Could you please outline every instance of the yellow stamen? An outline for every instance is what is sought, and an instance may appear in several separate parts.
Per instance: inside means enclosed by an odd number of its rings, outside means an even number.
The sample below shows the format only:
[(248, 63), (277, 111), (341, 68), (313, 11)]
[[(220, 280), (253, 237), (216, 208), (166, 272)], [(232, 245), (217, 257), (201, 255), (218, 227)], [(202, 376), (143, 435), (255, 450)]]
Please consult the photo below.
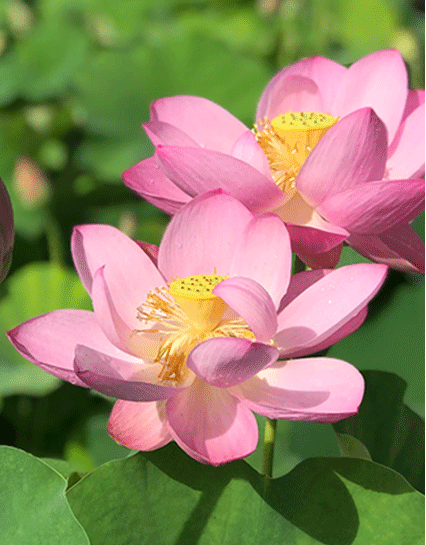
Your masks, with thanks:
[(179, 384), (189, 373), (186, 364), (187, 356), (197, 344), (214, 337), (234, 337), (247, 338), (254, 341), (255, 336), (241, 317), (227, 321), (223, 316), (228, 307), (224, 301), (211, 292), (225, 277), (215, 275), (199, 275), (175, 280), (169, 284), (169, 288), (162, 287), (148, 293), (146, 302), (138, 308), (138, 319), (148, 324), (155, 323), (156, 328), (137, 330), (133, 333), (160, 333), (164, 336), (153, 363), (161, 363), (163, 368), (159, 376), (164, 383)]
[(339, 119), (327, 114), (312, 112), (288, 112), (275, 118), (270, 122), (266, 118), (254, 127), (256, 139), (267, 157), (273, 178), (278, 187), (291, 197), (296, 191), (295, 184), (297, 175), (309, 154), (319, 141)]

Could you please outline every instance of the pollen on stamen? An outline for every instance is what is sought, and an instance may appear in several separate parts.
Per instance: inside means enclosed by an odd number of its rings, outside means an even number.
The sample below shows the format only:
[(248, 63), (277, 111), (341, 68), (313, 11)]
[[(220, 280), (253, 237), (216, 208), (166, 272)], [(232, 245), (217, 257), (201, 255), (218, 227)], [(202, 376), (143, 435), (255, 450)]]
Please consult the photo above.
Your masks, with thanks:
[[(197, 275), (181, 279), (175, 279), (169, 285), (158, 288), (148, 293), (146, 300), (137, 310), (137, 318), (148, 327), (134, 330), (132, 334), (159, 333), (161, 337), (153, 363), (159, 363), (162, 367), (158, 376), (163, 384), (172, 385), (178, 385), (191, 373), (186, 365), (187, 358), (192, 349), (201, 342), (216, 337), (236, 337), (247, 338), (254, 341), (255, 337), (245, 321), (241, 318), (229, 319), (223, 319), (223, 314), (228, 307), (224, 301), (212, 293), (213, 289), (227, 277), (217, 275), (215, 270), (215, 275)], [(191, 289), (188, 297), (187, 286)]]

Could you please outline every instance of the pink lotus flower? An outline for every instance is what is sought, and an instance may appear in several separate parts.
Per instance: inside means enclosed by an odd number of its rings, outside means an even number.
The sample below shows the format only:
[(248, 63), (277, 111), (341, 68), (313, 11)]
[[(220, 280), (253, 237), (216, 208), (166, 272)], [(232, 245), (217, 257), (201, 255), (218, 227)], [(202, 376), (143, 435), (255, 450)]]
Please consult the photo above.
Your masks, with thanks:
[(14, 239), (14, 229), (13, 212), (10, 198), (6, 188), (2, 180), (0, 178), (0, 282), (5, 278), (10, 267), (12, 256), (12, 251)]
[(310, 267), (334, 267), (339, 260), (342, 240), (346, 242), (366, 257), (402, 270), (424, 271), (424, 245), (408, 224), (424, 209), (424, 182), (420, 178), (424, 172), (424, 92), (407, 90), (407, 72), (401, 55), (395, 50), (384, 50), (365, 56), (348, 69), (328, 59), (317, 57), (305, 59), (279, 72), (267, 86), (259, 101), (256, 115), (255, 134), (223, 108), (201, 97), (181, 96), (159, 99), (151, 105), (151, 121), (143, 126), (156, 147), (155, 155), (135, 165), (123, 174), (124, 182), (152, 204), (172, 214), (198, 193), (220, 186), (254, 212), (274, 211), (287, 223), (293, 248)]
[[(356, 413), (363, 394), (363, 379), (359, 372), (347, 362), (325, 357), (298, 359), (332, 344), (360, 326), (366, 315), (366, 304), (378, 290), (385, 278), (387, 266), (361, 263), (331, 271), (306, 271), (290, 278), (291, 256), (289, 237), (282, 220), (270, 213), (255, 216), (238, 201), (218, 189), (195, 198), (175, 215), (168, 227), (159, 248), (135, 242), (113, 227), (102, 225), (85, 225), (75, 228), (72, 239), (72, 252), (77, 271), (92, 299), (94, 312), (79, 310), (58, 310), (29, 320), (8, 332), (9, 339), (24, 357), (50, 373), (74, 384), (95, 389), (118, 399), (110, 417), (108, 431), (116, 441), (132, 449), (149, 450), (159, 448), (173, 439), (192, 457), (202, 462), (217, 465), (249, 455), (257, 446), (258, 432), (253, 411), (273, 418), (310, 421), (333, 422)], [(297, 358), (281, 362), (277, 358)]]

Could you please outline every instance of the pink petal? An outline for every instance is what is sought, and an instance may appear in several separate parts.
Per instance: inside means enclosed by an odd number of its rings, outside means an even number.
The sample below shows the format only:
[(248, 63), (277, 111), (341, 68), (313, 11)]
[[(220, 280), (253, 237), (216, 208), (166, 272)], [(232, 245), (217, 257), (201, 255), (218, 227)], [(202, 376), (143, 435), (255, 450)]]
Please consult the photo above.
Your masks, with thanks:
[(388, 151), (387, 172), (388, 177), (393, 178), (412, 178), (424, 175), (425, 161), (425, 105), (423, 104), (410, 114), (400, 126), (392, 143)]
[[(335, 62), (319, 56), (314, 56), (297, 62), (282, 70), (271, 80), (263, 92), (259, 102), (256, 114), (256, 120), (266, 118), (272, 119), (281, 112), (287, 111), (286, 104), (283, 100), (285, 97), (285, 87), (286, 79), (290, 76), (301, 76), (313, 80), (319, 88), (323, 103), (322, 108), (323, 113), (331, 113), (331, 106), (338, 91), (340, 82), (345, 75), (347, 69)], [(299, 111), (309, 111), (307, 104), (301, 103), (301, 107)]]
[(252, 131), (247, 130), (235, 143), (231, 151), (232, 156), (250, 165), (254, 168), (273, 181), (271, 175), (268, 161), (265, 154), (260, 147)]
[(275, 366), (260, 372), (257, 376), (235, 387), (231, 391), (241, 399), (245, 401), (252, 410), (269, 418), (302, 421), (335, 422), (357, 413), (364, 391), (364, 384), (363, 377), (356, 368), (346, 362), (330, 358), (307, 358), (303, 359), (278, 362)]
[(286, 292), (290, 278), (292, 257), (291, 252), (290, 238), (287, 230), (283, 223), (276, 215), (267, 213), (253, 218), (248, 224), (238, 245), (234, 250), (234, 258), (229, 272), (231, 276), (245, 276), (255, 280), (266, 289), (276, 306)]
[(313, 269), (329, 269), (334, 268), (338, 265), (340, 258), (343, 244), (339, 244), (339, 245), (324, 253), (306, 254), (303, 252), (298, 253), (298, 255), (303, 262), (309, 267)]
[(169, 214), (174, 214), (191, 198), (165, 176), (158, 165), (155, 157), (151, 157), (138, 163), (124, 172), (122, 176), (124, 183), (147, 201)]
[(186, 386), (181, 388), (176, 387), (162, 386), (159, 377), (162, 368), (162, 364), (146, 364), (141, 360), (127, 356), (127, 359), (113, 357), (109, 355), (82, 345), (77, 345), (75, 353), (74, 366), (77, 376), (90, 387), (109, 396), (130, 401), (154, 401), (168, 398), (184, 390)]
[(297, 177), (296, 186), (306, 201), (313, 206), (317, 206), (334, 194), (371, 180), (378, 180), (382, 178), (385, 168), (387, 149), (386, 129), (372, 109), (364, 108), (348, 115), (331, 128), (314, 148), (305, 161)]
[(261, 285), (251, 278), (241, 277), (232, 277), (223, 281), (214, 288), (212, 292), (228, 304), (228, 306), (243, 318), (255, 335), (257, 341), (262, 342), (269, 342), (276, 331), (277, 325), (276, 310), (273, 302), (269, 294)]
[(83, 343), (91, 348), (105, 352), (115, 357), (126, 356), (110, 343), (98, 325), (94, 313), (82, 310), (66, 309), (68, 310), (57, 310), (31, 319), (19, 325), (7, 333), (9, 339), (22, 356), (49, 373), (73, 384), (86, 387), (86, 383), (82, 382), (74, 370), (74, 358), (76, 345)]
[(421, 89), (416, 89), (414, 90), (409, 90), (408, 93), (404, 111), (401, 122), (402, 122), (416, 109), (420, 106), (425, 103), (425, 90)]
[(134, 330), (126, 324), (118, 313), (115, 307), (109, 290), (105, 282), (104, 273), (104, 267), (100, 267), (96, 272), (92, 284), (92, 301), (95, 314), (99, 324), (109, 341), (122, 351), (127, 351), (126, 344), (130, 339)]
[[(333, 334), (325, 340), (316, 345), (310, 346), (307, 348), (290, 352), (287, 357), (295, 358), (314, 353), (329, 347), (359, 328), (362, 324), (367, 314), (367, 307), (364, 307), (356, 316), (347, 322)], [(286, 295), (282, 298), (279, 309), (279, 313), (304, 291), (325, 276), (332, 272), (332, 270), (317, 270), (305, 271), (293, 275)]]
[[(409, 262), (408, 270), (413, 270), (413, 268), (418, 272), (425, 273), (425, 245), (416, 232), (408, 225), (398, 225), (380, 234), (379, 237), (387, 247)], [(407, 270), (406, 264), (403, 270)]]
[(274, 338), (275, 344), (283, 357), (298, 350), (316, 346), (330, 337), (346, 323), (357, 315), (378, 291), (386, 276), (387, 268), (381, 265), (363, 264), (358, 264), (338, 268), (314, 283), (286, 306), (278, 315), (278, 332)]
[(242, 204), (221, 190), (216, 190), (201, 195), (195, 198), (181, 209), (173, 218), (166, 229), (160, 246), (158, 260), (159, 268), (169, 282), (174, 277), (184, 278), (188, 276), (199, 274), (213, 274), (216, 267), (218, 274), (224, 276), (229, 274), (235, 250), (246, 228), (253, 216)]
[(108, 432), (116, 442), (130, 449), (145, 451), (155, 450), (169, 443), (172, 439), (166, 424), (165, 401), (149, 402), (134, 402), (121, 400), (117, 400), (112, 410), (108, 425)]
[(105, 264), (104, 277), (114, 305), (125, 324), (133, 330), (140, 325), (136, 318), (137, 313), (136, 309), (145, 302), (147, 293), (156, 287), (164, 284), (164, 279), (150, 259), (140, 248), (138, 244), (114, 227), (106, 225), (82, 225), (74, 228), (71, 243), (72, 252), (75, 265), (81, 279), (87, 290), (91, 293), (94, 273)]
[(191, 197), (213, 189), (221, 188), (244, 204), (248, 208), (256, 213), (275, 208), (283, 202), (286, 198), (285, 194), (278, 188), (271, 178), (264, 175), (247, 163), (228, 155), (215, 151), (205, 149), (184, 147), (158, 146), (156, 150), (156, 156), (165, 175)]
[(145, 360), (152, 362), (155, 358), (159, 348), (163, 335), (155, 329), (159, 326), (155, 322), (149, 325), (139, 320), (135, 321), (135, 326), (133, 329), (127, 325), (119, 314), (115, 306), (104, 277), (104, 269), (102, 266), (95, 275), (92, 290), (92, 300), (97, 321), (104, 333), (111, 343), (124, 352), (131, 355), (136, 355)]
[(424, 179), (409, 179), (407, 180), (388, 180), (369, 182), (333, 195), (323, 201), (318, 210), (321, 215), (330, 221), (340, 225), (349, 231), (362, 234), (378, 234), (398, 224), (410, 222), (424, 210)]
[[(329, 347), (359, 328), (362, 324), (367, 314), (367, 307), (365, 306), (356, 316), (347, 322), (333, 334), (325, 340), (316, 345), (310, 346), (307, 348), (288, 353), (287, 357), (292, 358), (296, 358), (314, 353)], [(303, 271), (292, 276), (290, 284), (286, 295), (282, 298), (279, 309), (279, 313), (304, 291), (325, 276), (332, 272), (332, 270), (319, 270)]]
[(244, 403), (239, 401), (225, 390), (211, 386), (197, 378), (191, 387), (167, 401), (166, 406), (168, 428), (172, 437), (185, 452), (200, 462), (217, 466), (238, 459), (246, 457), (255, 450), (258, 439), (258, 432), (256, 420), (254, 416)]
[(424, 243), (413, 229), (408, 225), (398, 225), (387, 231), (385, 231), (379, 235), (351, 235), (348, 240), (349, 244), (362, 255), (374, 261), (386, 264), (393, 268), (398, 270), (424, 273), (425, 269), (425, 250)]
[(349, 232), (328, 222), (321, 220), (320, 227), (315, 227), (300, 225), (294, 225), (288, 222), (286, 226), (291, 238), (291, 242), (292, 250), (300, 256), (304, 256), (312, 254), (323, 254), (338, 246), (349, 236)]
[(156, 146), (161, 144), (186, 146), (193, 147), (198, 147), (197, 142), (184, 132), (177, 127), (169, 123), (156, 120), (149, 122), (142, 125), (151, 141)]
[(320, 280), (324, 277), (332, 272), (332, 270), (312, 270), (310, 271), (304, 271), (292, 275), (289, 286), (286, 293), (280, 302), (278, 314), (297, 297), (312, 285)]
[(275, 363), (279, 355), (278, 351), (274, 347), (259, 343), (253, 343), (247, 339), (226, 337), (210, 339), (199, 344), (192, 350), (187, 359), (187, 365), (199, 378), (213, 386), (227, 388), (243, 382), (267, 367)]
[(177, 127), (197, 142), (199, 146), (229, 154), (234, 143), (248, 128), (231, 114), (220, 106), (204, 98), (193, 96), (175, 96), (156, 100), (151, 105), (151, 120), (166, 122)]
[(300, 255), (306, 255), (327, 252), (342, 242), (349, 234), (346, 230), (323, 219), (312, 206), (305, 201), (301, 194), (297, 192), (291, 199), (274, 211), (286, 224), (289, 233), (291, 238), (292, 250)]
[(367, 305), (353, 318), (344, 324), (341, 328), (336, 331), (329, 337), (316, 345), (309, 346), (309, 347), (291, 352), (286, 355), (287, 358), (298, 358), (317, 353), (328, 348), (358, 329), (362, 325), (366, 318), (368, 313)]
[(385, 124), (388, 131), (388, 141), (391, 142), (401, 121), (406, 102), (408, 84), (407, 73), (404, 61), (400, 53), (396, 50), (383, 50), (375, 52), (364, 57), (352, 65), (347, 72), (342, 82), (342, 87), (336, 98), (333, 109), (336, 115), (343, 116), (360, 108), (371, 107)]
[(148, 256), (151, 260), (157, 269), (159, 247), (153, 244), (148, 243), (146, 242), (135, 240), (137, 241), (135, 241), (138, 245)]
[[(270, 121), (277, 116), (285, 113), (289, 111), (294, 112), (306, 111), (319, 112), (324, 112), (324, 106), (320, 90), (317, 84), (310, 78), (300, 75), (286, 75), (280, 82), (280, 86), (274, 86), (274, 93), (269, 95), (266, 118)], [(256, 117), (257, 120), (263, 120), (263, 118)]]

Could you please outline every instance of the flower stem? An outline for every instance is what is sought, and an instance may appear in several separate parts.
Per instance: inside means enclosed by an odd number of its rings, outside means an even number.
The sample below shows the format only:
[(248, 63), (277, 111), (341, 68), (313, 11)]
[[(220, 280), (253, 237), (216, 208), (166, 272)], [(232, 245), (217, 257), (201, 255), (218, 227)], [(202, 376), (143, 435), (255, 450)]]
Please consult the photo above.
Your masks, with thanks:
[[(262, 467), (262, 474), (266, 477), (265, 484), (265, 493), (267, 488), (267, 481), (272, 478), (273, 460), (276, 435), (277, 420), (267, 418), (265, 423), (264, 436)], [(292, 273), (295, 274), (306, 270), (306, 264), (300, 259), (297, 253), (295, 256)]]
[(58, 224), (56, 220), (52, 214), (49, 214), (47, 223), (46, 228), (46, 235), (48, 244), (49, 256), (51, 262), (61, 265), (63, 264), (63, 250), (61, 238), (61, 232)]
[(273, 459), (275, 442), (276, 432), (277, 420), (267, 418), (265, 423), (264, 436), (263, 454), (262, 465), (262, 473), (265, 477), (272, 478)]

